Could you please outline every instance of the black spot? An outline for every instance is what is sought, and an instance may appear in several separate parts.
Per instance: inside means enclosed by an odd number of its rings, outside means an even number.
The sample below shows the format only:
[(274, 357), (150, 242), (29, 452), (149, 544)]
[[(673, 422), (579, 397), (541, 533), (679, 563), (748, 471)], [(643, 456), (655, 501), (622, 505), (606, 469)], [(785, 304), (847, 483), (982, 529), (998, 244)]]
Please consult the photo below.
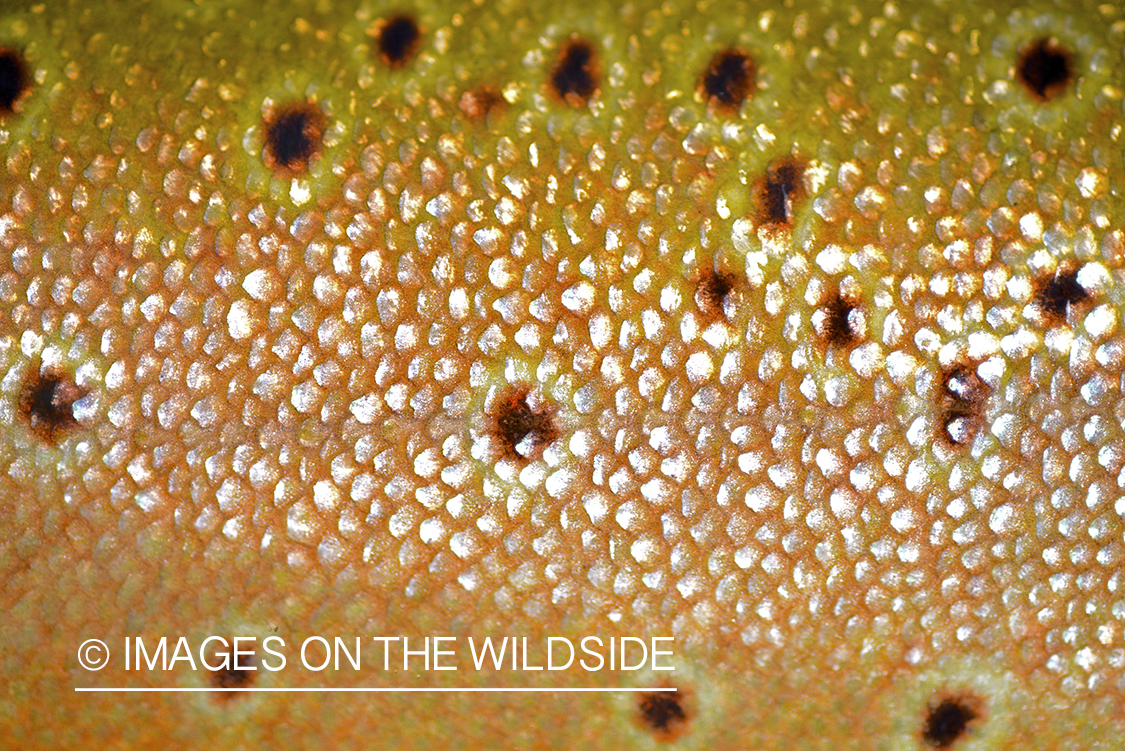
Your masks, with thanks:
[(687, 729), (689, 718), (684, 702), (686, 697), (684, 690), (674, 691), (659, 691), (639, 693), (638, 708), (639, 719), (642, 726), (654, 734), (658, 740), (667, 741), (673, 740), (685, 733)]
[(944, 698), (939, 702), (928, 707), (922, 730), (922, 738), (931, 747), (939, 749), (949, 749), (961, 738), (966, 735), (980, 715), (978, 709), (970, 699), (962, 698)]
[(737, 281), (735, 275), (725, 271), (708, 268), (701, 274), (696, 291), (696, 301), (701, 311), (710, 315), (722, 315), (724, 306)]
[(816, 328), (822, 342), (831, 348), (849, 347), (857, 343), (862, 337), (862, 333), (858, 330), (851, 313), (858, 310), (858, 302), (853, 298), (843, 294), (838, 290), (826, 299), (820, 311), (820, 319)]
[(1064, 92), (1073, 79), (1074, 73), (1074, 63), (1072, 53), (1049, 39), (1039, 39), (1021, 53), (1017, 69), (1018, 78), (1036, 98), (1046, 101), (1053, 98)]
[(310, 102), (285, 105), (272, 113), (264, 121), (265, 141), (264, 157), (266, 162), (272, 169), (289, 173), (300, 173), (307, 170), (312, 159), (320, 151), (327, 121), (317, 104)]
[(394, 17), (387, 20), (378, 34), (377, 43), (379, 55), (385, 64), (392, 68), (398, 68), (402, 67), (413, 58), (417, 51), (421, 36), (421, 31), (413, 18), (404, 15)]
[(793, 202), (803, 195), (804, 164), (793, 157), (785, 157), (774, 162), (768, 167), (766, 176), (760, 181), (757, 192), (758, 219), (760, 225), (788, 225), (791, 220)]
[(31, 79), (25, 63), (21, 55), (15, 50), (8, 48), (0, 48), (0, 115), (9, 115), (13, 113), (17, 102), (30, 87)]
[(720, 108), (732, 112), (737, 111), (743, 102), (754, 92), (756, 68), (750, 56), (740, 50), (732, 49), (720, 52), (713, 57), (701, 81), (701, 88), (710, 101)]
[(73, 404), (87, 394), (87, 390), (77, 385), (69, 375), (56, 368), (42, 368), (40, 363), (35, 363), (26, 377), (18, 399), (19, 411), (34, 433), (47, 443), (52, 445), (65, 434), (79, 425), (73, 413)]
[(1039, 280), (1035, 285), (1034, 304), (1049, 323), (1060, 323), (1064, 321), (1071, 306), (1084, 302), (1090, 298), (1090, 294), (1078, 281), (1078, 266), (1067, 266), (1059, 269), (1052, 276)]
[(500, 396), (492, 413), (492, 434), (499, 442), (506, 457), (525, 461), (536, 457), (542, 453), (543, 449), (558, 437), (558, 432), (555, 426), (549, 409), (533, 410), (527, 401), (531, 390), (525, 386), (511, 387)]
[(587, 41), (572, 37), (561, 49), (558, 60), (550, 75), (551, 86), (556, 95), (574, 106), (580, 106), (590, 99), (598, 89), (595, 55), (593, 48)]
[(981, 427), (982, 421), (982, 409), (990, 391), (989, 387), (979, 376), (973, 367), (958, 365), (944, 373), (942, 387), (942, 413), (941, 420), (943, 437), (953, 445), (961, 446), (970, 444)]

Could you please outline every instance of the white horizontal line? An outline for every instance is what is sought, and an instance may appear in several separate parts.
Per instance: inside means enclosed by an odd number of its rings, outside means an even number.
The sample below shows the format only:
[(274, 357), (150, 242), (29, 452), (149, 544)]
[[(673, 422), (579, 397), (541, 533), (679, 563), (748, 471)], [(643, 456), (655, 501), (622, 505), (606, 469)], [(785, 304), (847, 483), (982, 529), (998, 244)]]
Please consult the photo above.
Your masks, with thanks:
[(285, 692), (330, 693), (338, 692), (353, 693), (393, 693), (397, 692), (418, 693), (549, 693), (603, 692), (678, 692), (677, 688), (653, 687), (625, 688), (471, 688), (369, 687), (333, 688), (327, 687), (295, 688), (275, 687), (253, 688), (162, 687), (152, 688), (118, 687), (75, 687), (75, 692), (130, 692), (141, 693), (180, 692), (188, 693), (231, 692)]

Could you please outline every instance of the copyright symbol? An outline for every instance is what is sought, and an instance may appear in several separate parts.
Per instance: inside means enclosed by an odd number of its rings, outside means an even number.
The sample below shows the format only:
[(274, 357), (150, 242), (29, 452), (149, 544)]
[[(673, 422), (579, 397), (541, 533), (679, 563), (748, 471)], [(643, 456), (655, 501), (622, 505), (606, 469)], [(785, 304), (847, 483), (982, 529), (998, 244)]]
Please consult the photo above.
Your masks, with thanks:
[(78, 654), (78, 658), (79, 662), (83, 668), (89, 671), (97, 671), (104, 667), (109, 662), (109, 651), (107, 645), (103, 642), (97, 639), (88, 639), (79, 647)]

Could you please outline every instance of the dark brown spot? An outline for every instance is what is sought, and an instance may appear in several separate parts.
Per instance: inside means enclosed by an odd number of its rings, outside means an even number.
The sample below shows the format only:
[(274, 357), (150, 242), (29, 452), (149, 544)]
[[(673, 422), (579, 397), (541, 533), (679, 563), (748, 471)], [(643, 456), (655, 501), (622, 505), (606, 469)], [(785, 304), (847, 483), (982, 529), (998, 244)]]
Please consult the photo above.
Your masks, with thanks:
[(53, 445), (68, 432), (80, 425), (73, 414), (73, 404), (87, 394), (88, 390), (77, 385), (69, 375), (57, 368), (42, 368), (40, 363), (35, 363), (28, 372), (18, 399), (19, 411), (35, 434), (49, 444)]
[(943, 418), (943, 432), (946, 439), (952, 444), (961, 446), (970, 444), (980, 428), (975, 415), (971, 409), (958, 406), (953, 406), (946, 411)]
[(1074, 77), (1074, 62), (1072, 54), (1053, 40), (1041, 39), (1034, 42), (1021, 53), (1017, 68), (1018, 78), (1036, 98), (1044, 101), (1052, 99), (1065, 92)]
[(496, 91), (489, 87), (483, 87), (464, 93), (459, 102), (459, 107), (466, 116), (474, 120), (480, 120), (487, 116), (492, 110), (506, 104), (506, 100)]
[(391, 68), (401, 68), (412, 59), (417, 52), (421, 37), (421, 32), (414, 19), (405, 15), (390, 18), (384, 23), (377, 36), (376, 42), (379, 55), (383, 62)]
[(1035, 282), (1034, 303), (1048, 323), (1061, 323), (1065, 320), (1070, 307), (1081, 303), (1089, 299), (1091, 294), (1078, 282), (1078, 267), (1072, 265), (1059, 268), (1055, 274)]
[(573, 106), (580, 106), (589, 100), (598, 90), (597, 69), (594, 50), (590, 43), (575, 37), (567, 41), (561, 49), (558, 59), (550, 75), (551, 88), (557, 96)]
[(491, 414), (493, 435), (498, 441), (505, 457), (526, 461), (541, 455), (545, 447), (557, 439), (558, 435), (550, 409), (544, 407), (536, 410), (527, 402), (532, 390), (525, 386), (511, 387), (499, 397)]
[(0, 48), (0, 115), (6, 116), (14, 113), (18, 101), (30, 88), (31, 80), (29, 72), (21, 54), (15, 50), (8, 48)]
[(922, 737), (925, 743), (936, 749), (949, 749), (970, 731), (973, 725), (980, 717), (979, 703), (971, 697), (946, 697), (928, 706), (922, 729)]
[(685, 705), (686, 692), (682, 690), (676, 691), (657, 691), (641, 693), (638, 700), (638, 712), (640, 724), (652, 733), (659, 741), (669, 741), (677, 739), (688, 730), (689, 714)]
[(230, 689), (240, 689), (249, 686), (253, 681), (254, 673), (248, 669), (230, 666), (214, 671), (213, 680), (214, 685), (219, 688)]
[(731, 112), (737, 112), (743, 101), (754, 93), (756, 69), (752, 58), (744, 52), (734, 49), (721, 51), (713, 57), (701, 80), (700, 86), (709, 101), (719, 108)]
[(957, 365), (945, 373), (943, 380), (943, 388), (947, 396), (958, 401), (968, 403), (979, 403), (986, 398), (989, 392), (989, 388), (976, 372), (975, 368)]
[(696, 302), (702, 312), (714, 316), (720, 316), (724, 314), (724, 307), (737, 281), (736, 276), (726, 271), (706, 268), (701, 275), (696, 291)]
[(771, 163), (764, 178), (760, 180), (757, 189), (758, 222), (762, 225), (787, 226), (791, 221), (793, 202), (803, 195), (804, 164), (793, 157), (785, 157)]
[(958, 365), (944, 373), (942, 385), (942, 413), (941, 420), (943, 437), (953, 445), (961, 446), (970, 444), (982, 425), (982, 408), (990, 392), (988, 385), (980, 378), (974, 367)]
[(318, 105), (312, 102), (302, 102), (283, 106), (270, 113), (264, 121), (265, 142), (264, 157), (267, 164), (271, 169), (288, 174), (297, 174), (307, 171), (311, 161), (321, 151), (327, 120)]
[(829, 347), (838, 348), (852, 347), (862, 339), (862, 333), (855, 318), (859, 310), (858, 300), (837, 290), (826, 298), (819, 312), (815, 327), (822, 342)]
[(239, 650), (237, 658), (233, 645), (224, 653), (214, 653), (208, 657), (208, 664), (221, 666), (210, 671), (210, 681), (213, 687), (228, 690), (214, 695), (220, 701), (227, 701), (244, 694), (243, 690), (249, 688), (255, 683), (257, 672), (255, 661), (253, 654), (247, 654), (245, 650)]

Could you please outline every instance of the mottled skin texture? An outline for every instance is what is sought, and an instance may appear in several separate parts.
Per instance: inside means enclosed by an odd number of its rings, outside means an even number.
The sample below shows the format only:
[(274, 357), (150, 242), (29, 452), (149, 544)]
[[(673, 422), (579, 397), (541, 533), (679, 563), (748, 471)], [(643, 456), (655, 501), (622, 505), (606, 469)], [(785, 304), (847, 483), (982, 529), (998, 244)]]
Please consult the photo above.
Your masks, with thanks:
[[(0, 748), (482, 748), (1122, 748), (1125, 691), (1123, 502), (1122, 167), (1125, 12), (1097, 3), (707, 3), (261, 4), (230, 1), (0, 7), (0, 47), (17, 52), (31, 83), (0, 121)], [(119, 653), (124, 636), (284, 636), (487, 635), (676, 635), (675, 674), (310, 671), (126, 673)], [(661, 682), (684, 689), (679, 704), (637, 695), (74, 694), (75, 686), (643, 686)], [(119, 654), (98, 674), (78, 667), (77, 645), (97, 636)], [(270, 157), (271, 124), (294, 107), (305, 113)], [(752, 72), (736, 91), (707, 92)]]

